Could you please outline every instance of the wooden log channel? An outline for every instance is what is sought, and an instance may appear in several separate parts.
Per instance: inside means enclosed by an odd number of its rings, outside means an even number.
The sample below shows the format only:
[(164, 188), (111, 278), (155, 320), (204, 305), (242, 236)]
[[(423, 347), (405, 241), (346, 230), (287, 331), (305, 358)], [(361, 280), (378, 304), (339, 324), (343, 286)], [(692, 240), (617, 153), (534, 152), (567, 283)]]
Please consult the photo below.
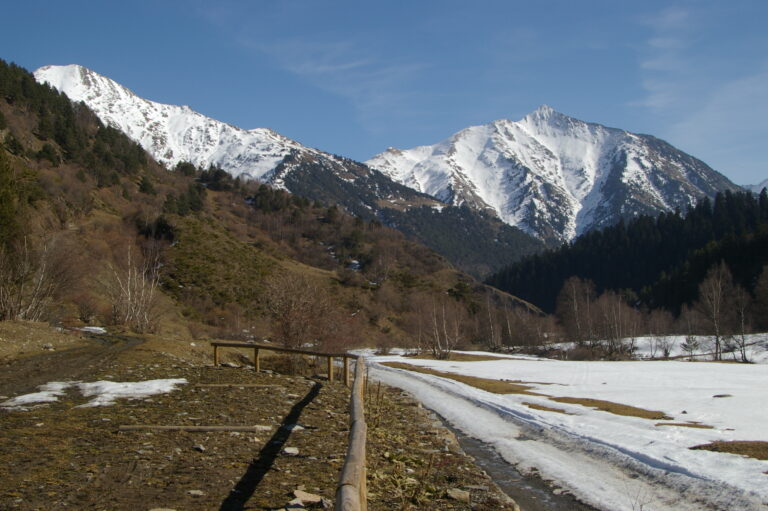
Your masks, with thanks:
[(170, 431), (201, 432), (262, 432), (272, 430), (272, 426), (263, 425), (247, 426), (206, 426), (184, 425), (120, 425), (117, 431), (138, 431), (147, 430)]
[(349, 359), (358, 359), (357, 355), (346, 353), (330, 353), (290, 348), (286, 348), (254, 343), (227, 341), (214, 341), (210, 343), (213, 347), (214, 351), (214, 366), (220, 365), (220, 355), (219, 348), (227, 347), (254, 350), (254, 367), (257, 372), (260, 371), (260, 350), (267, 350), (278, 352), (306, 355), (327, 358), (328, 376), (329, 382), (333, 382), (335, 377), (335, 371), (334, 360), (338, 358), (343, 359), (343, 378), (346, 385), (350, 387), (350, 382)]
[(365, 361), (363, 357), (359, 357), (355, 366), (355, 378), (351, 393), (350, 404), (350, 429), (348, 449), (337, 488), (335, 506), (335, 511), (367, 511), (366, 451), (366, 438), (367, 428), (364, 415), (364, 400)]

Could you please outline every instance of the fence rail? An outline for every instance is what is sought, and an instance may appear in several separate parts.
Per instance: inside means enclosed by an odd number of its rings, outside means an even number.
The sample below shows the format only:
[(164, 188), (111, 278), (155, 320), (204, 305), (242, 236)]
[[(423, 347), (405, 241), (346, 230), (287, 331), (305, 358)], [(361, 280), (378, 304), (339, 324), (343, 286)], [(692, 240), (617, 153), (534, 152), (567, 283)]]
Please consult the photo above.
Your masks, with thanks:
[(337, 489), (335, 507), (335, 511), (367, 511), (366, 453), (366, 438), (367, 428), (364, 415), (364, 382), (366, 375), (364, 357), (358, 357), (355, 366), (355, 377), (350, 400), (350, 431), (348, 449)]
[(254, 349), (254, 355), (253, 359), (255, 370), (260, 372), (260, 355), (262, 350), (322, 357), (327, 357), (327, 365), (329, 382), (333, 382), (335, 378), (335, 372), (334, 359), (342, 359), (343, 363), (343, 378), (347, 386), (350, 386), (350, 368), (349, 364), (351, 359), (357, 359), (358, 355), (346, 353), (338, 353), (318, 352), (307, 350), (288, 348), (255, 343), (228, 341), (214, 341), (210, 343), (214, 349), (214, 365), (218, 366), (220, 362), (220, 353), (219, 349), (225, 347), (245, 349)]

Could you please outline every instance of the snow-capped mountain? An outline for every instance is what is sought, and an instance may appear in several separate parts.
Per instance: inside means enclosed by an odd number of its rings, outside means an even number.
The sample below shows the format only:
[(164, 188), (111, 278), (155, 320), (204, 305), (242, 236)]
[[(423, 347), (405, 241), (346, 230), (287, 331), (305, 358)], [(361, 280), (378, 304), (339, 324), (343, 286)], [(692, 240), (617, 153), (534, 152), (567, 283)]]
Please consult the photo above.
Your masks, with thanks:
[(35, 71), (34, 75), (38, 82), (46, 82), (67, 95), (72, 101), (82, 101), (92, 109), (104, 123), (119, 129), (137, 142), (159, 162), (172, 169), (179, 161), (188, 161), (205, 168), (212, 164), (220, 167), (233, 175), (261, 179), (270, 178), (269, 173), (292, 151), (313, 151), (271, 130), (262, 128), (246, 130), (209, 118), (184, 106), (161, 104), (141, 98), (128, 89), (110, 79), (79, 65), (62, 66), (46, 66)]
[(760, 194), (764, 188), (768, 188), (768, 179), (766, 179), (757, 184), (751, 185), (743, 185), (743, 188), (757, 194)]
[(542, 106), (519, 121), (500, 120), (484, 125), (466, 128), (440, 143), (403, 150), (391, 148), (365, 163), (402, 183), (453, 205), (465, 204), (492, 212), (505, 222), (540, 238), (560, 241), (569, 240), (587, 231), (614, 223), (621, 218), (685, 208), (703, 196), (712, 196), (720, 190), (739, 188), (702, 162), (651, 136), (641, 135), (578, 120), (559, 113), (548, 106)]
[[(46, 66), (33, 73), (39, 82), (46, 82), (75, 101), (83, 101), (104, 123), (121, 130), (140, 145), (158, 161), (171, 170), (179, 161), (188, 161), (205, 168), (213, 164), (236, 176), (248, 176), (314, 200), (341, 205), (354, 214), (369, 220), (375, 219), (400, 230), (444, 255), (458, 266), (477, 276), (483, 276), (525, 255), (541, 250), (544, 244), (519, 230), (474, 210), (449, 207), (429, 195), (416, 191), (363, 164), (307, 147), (268, 129), (243, 130), (192, 111), (189, 107), (160, 104), (139, 97), (123, 86), (82, 66)], [(464, 240), (472, 238), (471, 246), (451, 242), (446, 233), (464, 232)]]

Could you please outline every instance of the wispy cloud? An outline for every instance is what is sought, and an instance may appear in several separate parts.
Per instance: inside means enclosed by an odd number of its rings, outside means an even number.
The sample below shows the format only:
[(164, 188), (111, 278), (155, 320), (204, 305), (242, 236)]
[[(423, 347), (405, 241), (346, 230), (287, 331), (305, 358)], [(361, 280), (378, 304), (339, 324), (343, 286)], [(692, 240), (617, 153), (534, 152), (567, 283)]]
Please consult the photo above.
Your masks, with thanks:
[(323, 40), (304, 38), (287, 38), (267, 43), (242, 40), (243, 44), (270, 57), (281, 67), (309, 82), (314, 86), (348, 100), (356, 109), (361, 123), (369, 130), (376, 131), (378, 122), (385, 118), (391, 118), (397, 113), (401, 113), (414, 94), (410, 88), (414, 80), (426, 67), (416, 62), (401, 62), (394, 58), (378, 55), (372, 50), (365, 51), (355, 40)]
[(658, 112), (662, 110), (681, 106), (686, 99), (689, 80), (695, 67), (686, 53), (693, 24), (689, 11), (676, 7), (671, 7), (644, 21), (651, 29), (652, 34), (645, 44), (644, 57), (639, 64), (643, 75), (642, 84), (646, 94), (644, 98), (637, 102)]
[(742, 66), (741, 73), (730, 71), (728, 55), (711, 55), (702, 50), (698, 43), (707, 35), (708, 26), (698, 14), (676, 7), (670, 7), (645, 21), (652, 31), (645, 44), (640, 66), (644, 97), (635, 104), (647, 108), (661, 126), (660, 134), (676, 145), (700, 158), (738, 182), (757, 181), (761, 175), (768, 175), (768, 169), (761, 148), (768, 133), (765, 121), (768, 116), (768, 58), (756, 62), (745, 72)]

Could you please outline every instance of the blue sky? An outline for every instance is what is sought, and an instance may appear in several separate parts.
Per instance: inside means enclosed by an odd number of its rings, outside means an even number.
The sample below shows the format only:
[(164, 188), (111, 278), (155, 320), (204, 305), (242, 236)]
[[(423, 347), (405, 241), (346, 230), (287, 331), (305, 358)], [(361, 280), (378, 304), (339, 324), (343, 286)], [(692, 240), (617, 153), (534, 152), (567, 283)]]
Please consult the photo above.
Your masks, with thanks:
[(46, 64), (81, 64), (115, 80), (150, 100), (188, 105), (206, 115), (244, 128), (267, 127), (313, 147), (363, 161), (390, 146), (405, 148), (434, 143), (467, 126), (504, 118), (517, 120), (543, 103), (580, 119), (661, 137), (711, 165), (738, 183), (755, 183), (768, 177), (765, 147), (768, 131), (768, 1), (535, 1), (390, 1), (386, 2), (301, 0), (87, 2), (75, 0), (56, 2), (28, 0), (4, 6), (0, 41), (0, 57), (31, 70)]

